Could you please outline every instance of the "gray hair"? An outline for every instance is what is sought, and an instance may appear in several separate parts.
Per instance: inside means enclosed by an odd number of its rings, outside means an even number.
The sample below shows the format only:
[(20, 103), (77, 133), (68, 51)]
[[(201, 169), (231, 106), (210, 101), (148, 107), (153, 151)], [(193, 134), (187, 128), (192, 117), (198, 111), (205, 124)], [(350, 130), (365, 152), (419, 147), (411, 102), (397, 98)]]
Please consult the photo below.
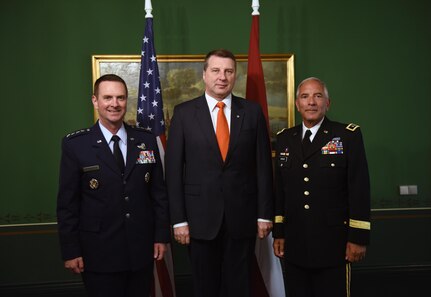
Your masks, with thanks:
[(324, 91), (324, 93), (325, 97), (329, 99), (329, 93), (327, 88), (325, 82), (324, 83), (321, 79), (314, 77), (310, 77), (305, 79), (298, 85), (296, 93), (296, 98), (298, 98), (300, 89), (303, 84), (309, 81), (315, 81), (319, 83), (323, 87)]

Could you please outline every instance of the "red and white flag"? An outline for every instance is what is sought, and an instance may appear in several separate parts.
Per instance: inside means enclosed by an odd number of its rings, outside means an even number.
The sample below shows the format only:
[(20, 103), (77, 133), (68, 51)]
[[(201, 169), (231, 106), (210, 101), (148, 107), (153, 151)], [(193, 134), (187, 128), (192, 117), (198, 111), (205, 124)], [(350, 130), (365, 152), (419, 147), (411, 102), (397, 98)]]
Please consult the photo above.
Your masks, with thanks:
[[(145, 1), (146, 18), (145, 33), (142, 41), (141, 62), (136, 121), (138, 126), (146, 129), (152, 132), (157, 138), (158, 146), (161, 158), (163, 163), (165, 152), (166, 142), (162, 95), (156, 54), (154, 46), (153, 25), (152, 9), (150, 0)], [(155, 261), (153, 289), (151, 293), (152, 297), (175, 297), (175, 290), (172, 253), (170, 245), (168, 243), (168, 249), (164, 256), (164, 259), (160, 261)]]
[[(274, 255), (272, 245), (272, 237), (270, 233), (265, 239), (257, 239), (255, 250), (256, 259), (254, 267), (253, 278), (253, 293), (255, 297), (285, 297), (285, 291), (282, 270), (280, 260)], [(269, 124), (268, 109), (264, 76), (259, 47), (259, 11), (258, 13), (259, 4), (259, 0), (253, 0), (252, 5), (253, 9), (248, 58), (247, 85), (246, 86), (246, 98), (254, 101), (260, 104), (267, 122), (268, 132), (269, 130)]]

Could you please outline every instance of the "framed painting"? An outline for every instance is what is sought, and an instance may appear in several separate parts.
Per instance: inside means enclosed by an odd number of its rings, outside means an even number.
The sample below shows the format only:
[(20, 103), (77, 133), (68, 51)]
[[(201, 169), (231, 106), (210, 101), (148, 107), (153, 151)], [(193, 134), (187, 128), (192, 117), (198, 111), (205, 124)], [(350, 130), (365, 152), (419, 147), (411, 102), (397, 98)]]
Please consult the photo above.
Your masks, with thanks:
[[(205, 55), (158, 55), (157, 58), (162, 89), (162, 95), (166, 128), (168, 133), (169, 125), (175, 105), (199, 96), (204, 93), (204, 84), (202, 78), (203, 64)], [(266, 87), (271, 136), (271, 141), (275, 140), (276, 133), (283, 128), (294, 126), (294, 56), (290, 54), (261, 55)], [(124, 79), (128, 87), (129, 95), (125, 121), (133, 126), (136, 122), (136, 116), (140, 66), (140, 55), (92, 55), (93, 82), (102, 75), (110, 73), (118, 75)], [(247, 55), (237, 55), (237, 75), (235, 87), (233, 93), (238, 96), (245, 98), (247, 74)]]

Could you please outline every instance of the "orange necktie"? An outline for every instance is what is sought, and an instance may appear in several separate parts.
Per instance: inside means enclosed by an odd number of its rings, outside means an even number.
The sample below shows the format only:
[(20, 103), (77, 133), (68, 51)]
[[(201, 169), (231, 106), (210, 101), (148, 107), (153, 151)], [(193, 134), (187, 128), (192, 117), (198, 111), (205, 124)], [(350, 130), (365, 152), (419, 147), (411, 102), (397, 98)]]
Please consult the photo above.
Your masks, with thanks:
[(218, 102), (216, 106), (219, 108), (218, 115), (217, 114), (216, 134), (217, 140), (222, 157), (223, 161), (225, 161), (228, 149), (229, 143), (229, 130), (228, 123), (223, 110), (225, 106), (226, 105), (222, 102)]

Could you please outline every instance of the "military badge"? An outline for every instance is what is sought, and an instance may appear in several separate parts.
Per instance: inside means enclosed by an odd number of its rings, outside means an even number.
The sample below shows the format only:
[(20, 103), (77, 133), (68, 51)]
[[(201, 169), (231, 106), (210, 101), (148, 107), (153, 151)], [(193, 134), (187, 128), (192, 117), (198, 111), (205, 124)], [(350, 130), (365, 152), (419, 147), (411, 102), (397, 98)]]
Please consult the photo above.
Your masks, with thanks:
[(148, 171), (145, 175), (145, 182), (147, 182), (148, 183), (150, 179), (150, 174)]
[(89, 184), (90, 188), (94, 190), (98, 188), (99, 187), (99, 183), (97, 179), (92, 178), (89, 182)]
[(138, 158), (136, 162), (136, 164), (145, 164), (156, 163), (155, 157), (154, 155), (154, 151), (150, 150), (146, 150), (144, 151), (140, 151)]
[(281, 151), (279, 154), (279, 161), (282, 162), (287, 162), (289, 154), (289, 150), (287, 146), (284, 150), (285, 151)]
[(324, 146), (321, 149), (322, 154), (326, 155), (327, 154), (343, 154), (343, 145), (341, 139), (340, 141), (340, 137), (336, 137), (334, 138)]
[(360, 126), (353, 123), (350, 123), (350, 124), (346, 126), (346, 129), (353, 132), (354, 131), (360, 127)]
[(145, 143), (140, 143), (142, 144), (137, 145), (138, 148), (142, 150), (145, 150), (146, 148)]
[(289, 156), (289, 151), (287, 147), (286, 147), (284, 151), (280, 152), (280, 156), (287, 156), (285, 157)]

